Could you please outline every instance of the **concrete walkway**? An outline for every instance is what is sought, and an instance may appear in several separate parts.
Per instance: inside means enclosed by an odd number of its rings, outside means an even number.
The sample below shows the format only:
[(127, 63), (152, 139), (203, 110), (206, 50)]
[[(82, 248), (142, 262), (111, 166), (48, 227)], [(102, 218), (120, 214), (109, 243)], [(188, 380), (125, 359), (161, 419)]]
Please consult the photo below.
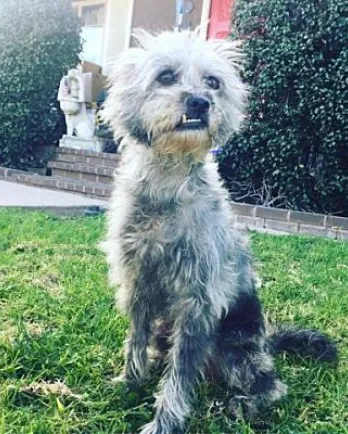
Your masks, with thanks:
[(52, 210), (60, 208), (70, 210), (79, 208), (98, 207), (106, 207), (109, 202), (101, 200), (90, 198), (81, 195), (41, 188), (0, 180), (0, 207), (16, 207), (38, 209), (52, 209)]

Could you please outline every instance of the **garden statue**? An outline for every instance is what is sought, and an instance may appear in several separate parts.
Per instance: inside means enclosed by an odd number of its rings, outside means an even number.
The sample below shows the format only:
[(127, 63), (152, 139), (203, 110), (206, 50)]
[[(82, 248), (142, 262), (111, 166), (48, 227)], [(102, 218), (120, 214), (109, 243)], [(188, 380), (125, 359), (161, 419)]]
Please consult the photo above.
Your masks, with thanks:
[(67, 136), (76, 136), (83, 139), (92, 139), (94, 134), (94, 127), (89, 119), (86, 108), (85, 99), (85, 87), (83, 74), (77, 69), (71, 69), (66, 76), (63, 77), (60, 83), (58, 98), (61, 108), (64, 113), (67, 127)]
[(91, 86), (91, 82), (88, 82), (86, 75), (82, 73), (79, 69), (71, 69), (62, 79), (59, 86), (58, 99), (61, 109), (64, 113), (67, 127), (67, 134), (62, 137), (59, 146), (64, 147), (102, 152), (104, 149), (104, 140), (95, 136), (95, 124), (91, 117), (88, 113), (86, 106), (88, 90), (88, 86)]

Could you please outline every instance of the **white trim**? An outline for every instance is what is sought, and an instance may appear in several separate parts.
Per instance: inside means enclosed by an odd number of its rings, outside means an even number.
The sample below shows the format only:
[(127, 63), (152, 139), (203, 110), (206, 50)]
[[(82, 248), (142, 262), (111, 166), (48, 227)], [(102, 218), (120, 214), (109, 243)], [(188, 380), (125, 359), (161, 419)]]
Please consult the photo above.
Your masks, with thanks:
[(125, 46), (124, 48), (126, 49), (130, 47), (131, 38), (132, 34), (132, 29), (134, 13), (135, 5), (135, 0), (130, 0), (130, 7), (127, 26), (127, 31), (125, 39)]
[(103, 69), (106, 65), (107, 53), (107, 41), (106, 39), (109, 31), (110, 25), (110, 0), (106, 0), (105, 3), (105, 22), (103, 36), (103, 48), (102, 61), (102, 65)]
[(211, 6), (212, 0), (203, 0), (202, 9), (201, 19), (200, 24), (201, 29), (200, 30), (200, 35), (201, 35), (203, 39), (207, 39), (208, 33), (209, 20), (210, 18)]
[(105, 42), (103, 54), (103, 70), (104, 74), (110, 74), (113, 64), (116, 60), (118, 55), (126, 48), (129, 46), (133, 21), (134, 7), (135, 0), (108, 0), (106, 13), (107, 19), (105, 29)]

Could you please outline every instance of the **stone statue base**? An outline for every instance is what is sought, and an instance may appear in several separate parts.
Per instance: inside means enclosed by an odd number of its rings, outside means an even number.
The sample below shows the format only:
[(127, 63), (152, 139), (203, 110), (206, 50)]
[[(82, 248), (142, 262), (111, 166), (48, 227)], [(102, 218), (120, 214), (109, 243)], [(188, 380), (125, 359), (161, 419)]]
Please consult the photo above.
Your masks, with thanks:
[(103, 152), (104, 148), (104, 140), (96, 138), (88, 139), (84, 139), (79, 137), (64, 135), (60, 141), (59, 144), (60, 147), (72, 148), (77, 149), (93, 151), (98, 152)]

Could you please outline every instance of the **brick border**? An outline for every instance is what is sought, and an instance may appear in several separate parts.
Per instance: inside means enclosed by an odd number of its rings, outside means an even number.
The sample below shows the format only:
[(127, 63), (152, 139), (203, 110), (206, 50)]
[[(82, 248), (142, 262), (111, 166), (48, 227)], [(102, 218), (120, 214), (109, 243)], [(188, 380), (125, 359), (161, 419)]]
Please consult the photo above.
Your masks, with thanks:
[[(335, 240), (348, 241), (348, 218), (328, 215), (303, 212), (238, 203), (232, 203), (232, 209), (234, 213), (234, 221), (236, 226), (245, 229), (282, 234), (298, 234), (321, 237)], [(64, 178), (46, 177), (38, 175), (33, 175), (23, 171), (0, 167), (0, 179), (27, 184), (39, 187), (70, 191), (94, 197), (106, 198), (111, 194), (112, 186), (85, 182)]]
[(236, 226), (245, 229), (284, 234), (298, 234), (322, 237), (337, 240), (348, 241), (348, 218), (328, 215), (288, 210), (238, 203), (232, 203), (232, 209), (234, 213)]
[(13, 209), (19, 209), (23, 211), (33, 212), (34, 211), (43, 212), (57, 216), (74, 218), (77, 217), (87, 217), (90, 215), (95, 215), (104, 214), (108, 211), (106, 206), (95, 206), (85, 205), (83, 206), (61, 206), (57, 207), (53, 206), (33, 206), (35, 207), (28, 206), (24, 206), (20, 207), (16, 206), (7, 207)]

